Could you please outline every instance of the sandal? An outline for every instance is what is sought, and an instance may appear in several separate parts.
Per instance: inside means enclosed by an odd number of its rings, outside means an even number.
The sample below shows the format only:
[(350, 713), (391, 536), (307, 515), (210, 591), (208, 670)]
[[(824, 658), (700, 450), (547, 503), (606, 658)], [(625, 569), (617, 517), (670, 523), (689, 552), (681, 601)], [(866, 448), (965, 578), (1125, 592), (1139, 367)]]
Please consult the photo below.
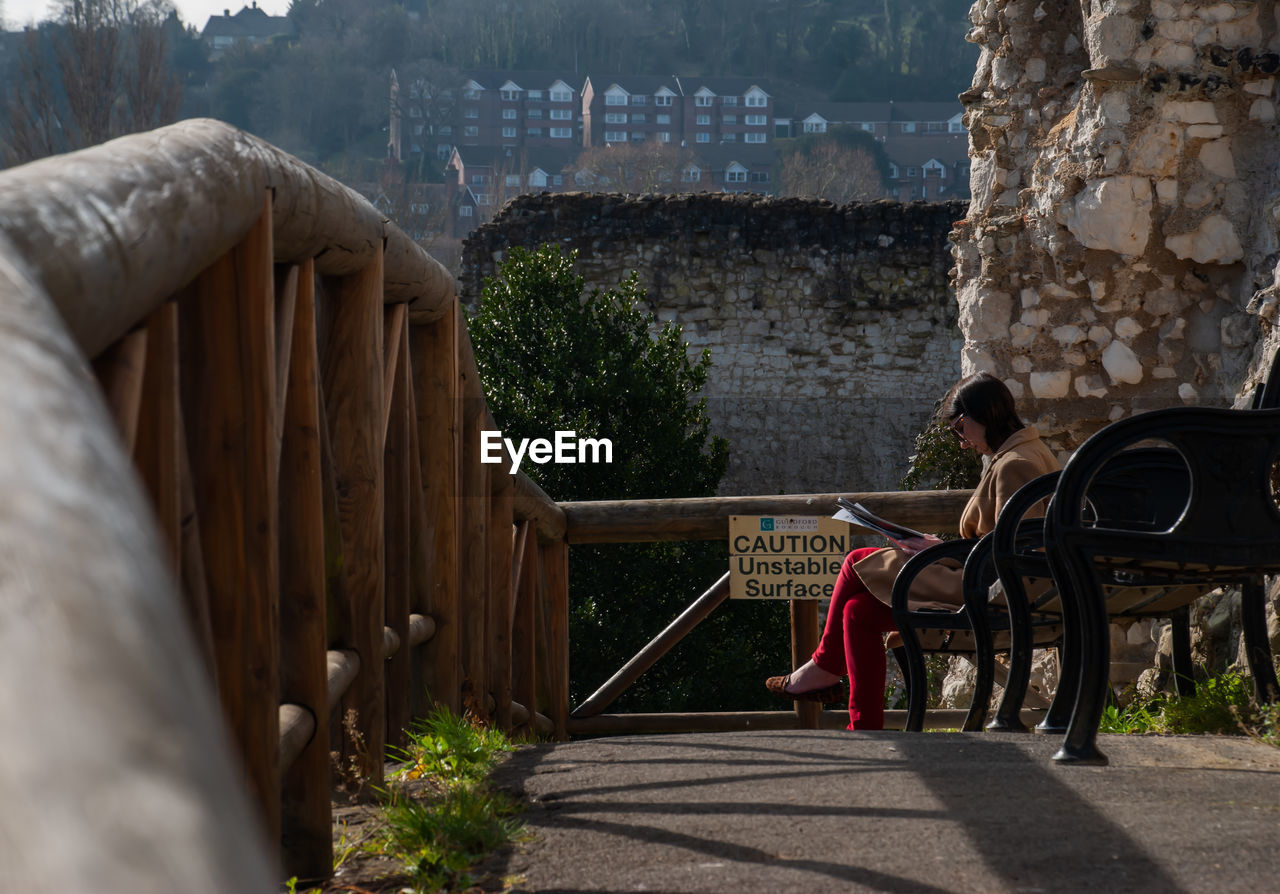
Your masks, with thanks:
[(837, 682), (821, 688), (798, 693), (788, 692), (786, 688), (790, 681), (790, 674), (783, 676), (776, 676), (768, 678), (765, 682), (766, 689), (770, 692), (787, 701), (798, 701), (817, 702), (823, 704), (840, 702), (845, 699), (843, 682)]

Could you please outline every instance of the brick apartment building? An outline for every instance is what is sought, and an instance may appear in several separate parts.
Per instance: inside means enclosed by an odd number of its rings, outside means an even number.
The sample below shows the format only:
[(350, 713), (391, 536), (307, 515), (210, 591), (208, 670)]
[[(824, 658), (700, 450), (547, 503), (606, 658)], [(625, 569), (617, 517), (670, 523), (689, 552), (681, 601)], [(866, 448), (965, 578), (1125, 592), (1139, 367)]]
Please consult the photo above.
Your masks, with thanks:
[(583, 146), (588, 147), (654, 139), (695, 148), (733, 142), (764, 144), (770, 141), (773, 101), (764, 83), (741, 78), (691, 78), (620, 75), (588, 78), (582, 88)]

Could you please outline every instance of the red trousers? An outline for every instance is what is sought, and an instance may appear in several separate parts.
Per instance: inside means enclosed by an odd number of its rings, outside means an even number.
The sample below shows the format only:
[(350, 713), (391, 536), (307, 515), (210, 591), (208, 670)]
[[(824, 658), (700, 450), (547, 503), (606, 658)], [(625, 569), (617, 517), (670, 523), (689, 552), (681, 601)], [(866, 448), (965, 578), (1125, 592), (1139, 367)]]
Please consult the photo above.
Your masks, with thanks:
[(867, 589), (854, 570), (853, 565), (877, 549), (861, 548), (853, 551), (846, 557), (834, 588), (822, 636), (813, 657), (814, 664), (831, 673), (848, 677), (850, 694), (848, 730), (883, 730), (886, 674), (886, 657), (883, 634), (896, 629), (889, 606), (879, 600)]

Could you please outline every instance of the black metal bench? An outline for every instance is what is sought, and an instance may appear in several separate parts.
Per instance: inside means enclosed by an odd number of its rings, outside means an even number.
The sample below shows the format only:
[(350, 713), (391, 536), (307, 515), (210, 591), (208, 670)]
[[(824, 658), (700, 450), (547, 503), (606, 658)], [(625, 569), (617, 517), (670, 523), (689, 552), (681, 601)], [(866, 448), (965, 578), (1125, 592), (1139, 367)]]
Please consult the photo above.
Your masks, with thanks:
[[(1065, 738), (1055, 760), (1105, 764), (1106, 759), (1096, 746), (1096, 731), (1107, 700), (1110, 618), (1173, 614), (1211, 587), (1243, 584), (1242, 623), (1247, 659), (1260, 701), (1273, 701), (1279, 692), (1266, 635), (1263, 578), (1280, 571), (1280, 518), (1273, 482), (1280, 445), (1280, 409), (1250, 410), (1175, 408), (1146, 413), (1114, 423), (1085, 441), (1061, 472), (1044, 524), (1047, 561), (1059, 591), (1064, 622), (1063, 683), (1068, 687), (1054, 702), (1072, 703)], [(1090, 496), (1106, 493), (1096, 482), (1135, 445), (1154, 440), (1162, 443), (1165, 454), (1184, 464), (1186, 481), (1174, 494), (1180, 504), (1173, 519), (1160, 519), (1138, 512), (1131, 518), (1100, 518), (1090, 512)], [(1167, 593), (1162, 604), (1117, 604), (1114, 598), (1144, 588), (1162, 588)], [(1133, 481), (1144, 493), (1155, 493), (1157, 473), (1134, 469)]]

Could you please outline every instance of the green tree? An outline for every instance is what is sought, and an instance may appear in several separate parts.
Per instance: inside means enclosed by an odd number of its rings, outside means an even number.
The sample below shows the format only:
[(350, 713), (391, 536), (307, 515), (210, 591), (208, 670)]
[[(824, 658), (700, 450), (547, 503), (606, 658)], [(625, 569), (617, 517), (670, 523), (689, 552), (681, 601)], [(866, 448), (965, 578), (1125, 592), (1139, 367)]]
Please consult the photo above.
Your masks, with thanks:
[[(655, 333), (653, 316), (641, 310), (645, 296), (633, 273), (615, 288), (584, 293), (584, 279), (573, 271), (574, 258), (549, 245), (533, 252), (514, 247), (496, 276), (485, 280), (479, 310), (469, 323), (478, 366), (492, 412), (508, 439), (550, 437), (555, 430), (574, 430), (578, 437), (608, 438), (614, 446), (612, 463), (521, 466), (556, 500), (633, 499), (712, 495), (727, 466), (728, 444), (710, 433), (705, 401), (696, 399), (711, 361), (707, 352), (691, 361), (677, 326), (669, 324)], [(574, 547), (570, 557), (570, 631), (572, 696), (578, 702), (610, 676), (724, 571), (728, 559), (724, 543), (664, 543)], [(616, 703), (619, 710), (712, 710), (765, 705), (760, 672), (788, 664), (787, 618), (784, 604), (736, 603), (722, 607), (646, 674)]]

